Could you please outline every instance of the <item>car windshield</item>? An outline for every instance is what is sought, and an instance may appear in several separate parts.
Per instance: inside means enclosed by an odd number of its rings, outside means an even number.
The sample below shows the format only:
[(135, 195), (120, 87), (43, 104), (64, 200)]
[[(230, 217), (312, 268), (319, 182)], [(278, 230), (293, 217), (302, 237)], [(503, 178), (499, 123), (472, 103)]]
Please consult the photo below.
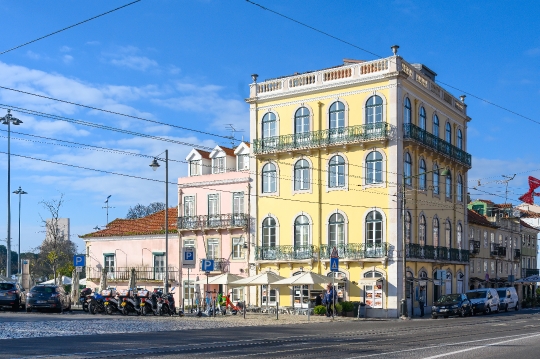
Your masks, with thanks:
[(488, 291), (479, 291), (475, 292), (468, 292), (467, 295), (469, 299), (481, 299), (486, 298), (486, 292)]
[(0, 283), (0, 290), (10, 290), (14, 289), (14, 284), (8, 283)]
[(45, 293), (55, 293), (55, 288), (53, 287), (37, 286), (32, 288), (32, 292)]
[(461, 296), (460, 294), (453, 294), (449, 295), (443, 295), (437, 302), (441, 303), (456, 302), (460, 300)]
[(498, 290), (497, 292), (500, 298), (505, 298), (506, 296), (506, 290)]

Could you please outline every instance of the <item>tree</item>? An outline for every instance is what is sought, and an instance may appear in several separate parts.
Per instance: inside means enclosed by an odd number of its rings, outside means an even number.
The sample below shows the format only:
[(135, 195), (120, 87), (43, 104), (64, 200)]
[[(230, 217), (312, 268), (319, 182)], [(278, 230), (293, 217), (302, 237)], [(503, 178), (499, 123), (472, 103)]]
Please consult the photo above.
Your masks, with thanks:
[[(7, 261), (7, 249), (5, 245), (0, 245), (0, 274), (5, 274), (6, 267)], [(11, 251), (11, 263), (12, 273), (17, 273), (18, 271), (18, 267), (17, 252), (13, 251)]]
[(34, 271), (35, 275), (48, 277), (51, 273), (55, 279), (58, 274), (70, 274), (71, 269), (70, 264), (74, 255), (77, 253), (77, 247), (70, 239), (66, 232), (66, 228), (61, 224), (60, 211), (64, 201), (62, 193), (59, 200), (42, 201), (40, 202), (49, 213), (52, 218), (46, 219), (42, 219), (43, 226), (45, 227), (46, 238), (38, 249), (38, 259)]
[(130, 207), (126, 216), (126, 219), (133, 219), (142, 218), (152, 214), (160, 211), (165, 210), (165, 203), (159, 202), (154, 202), (146, 206), (139, 204), (135, 205), (134, 207)]

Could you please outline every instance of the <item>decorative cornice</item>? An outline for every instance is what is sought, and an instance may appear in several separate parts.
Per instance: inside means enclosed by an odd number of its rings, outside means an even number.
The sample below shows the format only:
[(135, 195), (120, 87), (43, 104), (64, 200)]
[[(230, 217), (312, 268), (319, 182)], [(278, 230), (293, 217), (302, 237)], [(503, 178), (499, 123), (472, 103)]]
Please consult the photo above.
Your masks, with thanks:
[(241, 178), (228, 179), (209, 181), (197, 182), (182, 184), (178, 184), (178, 188), (190, 188), (202, 186), (215, 185), (237, 184), (238, 183), (246, 183), (250, 181), (250, 177), (243, 177)]

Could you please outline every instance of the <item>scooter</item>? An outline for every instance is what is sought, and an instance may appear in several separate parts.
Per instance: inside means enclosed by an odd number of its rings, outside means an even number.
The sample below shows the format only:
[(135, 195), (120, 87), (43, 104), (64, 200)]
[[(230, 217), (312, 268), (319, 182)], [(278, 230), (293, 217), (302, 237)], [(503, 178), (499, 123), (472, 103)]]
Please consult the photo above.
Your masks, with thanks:
[(138, 300), (136, 296), (134, 295), (133, 290), (123, 290), (121, 294), (119, 296), (122, 300), (120, 304), (121, 310), (122, 315), (129, 315), (130, 312), (133, 312), (140, 316), (141, 312)]
[(117, 298), (117, 294), (115, 289), (111, 289), (102, 291), (102, 295), (106, 297), (105, 298), (104, 304), (106, 313), (110, 315), (117, 311), (120, 312), (119, 302)]
[(159, 292), (157, 292), (161, 294), (158, 298), (158, 312), (160, 316), (163, 315), (167, 314), (170, 316), (177, 314), (174, 297), (173, 296), (175, 287), (173, 287), (169, 293), (165, 294)]
[(82, 307), (83, 311), (87, 312), (89, 311), (88, 307), (87, 298), (90, 294), (91, 296), (92, 291), (90, 288), (86, 288), (81, 290), (78, 302)]
[(105, 311), (104, 300), (105, 302), (105, 297), (98, 293), (94, 293), (94, 294), (87, 297), (88, 299), (87, 298), (88, 309), (90, 313), (95, 315), (99, 312), (104, 313)]
[(140, 300), (140, 305), (139, 303), (141, 315), (145, 316), (146, 314), (150, 314), (157, 315), (159, 312), (157, 290), (151, 293), (147, 290), (138, 291), (138, 296)]

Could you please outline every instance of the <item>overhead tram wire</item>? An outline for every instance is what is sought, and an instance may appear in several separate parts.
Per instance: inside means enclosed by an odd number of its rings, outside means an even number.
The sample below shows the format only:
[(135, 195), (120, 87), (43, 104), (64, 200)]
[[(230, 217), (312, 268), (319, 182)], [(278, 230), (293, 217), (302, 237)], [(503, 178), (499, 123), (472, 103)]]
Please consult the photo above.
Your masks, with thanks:
[[(114, 149), (98, 146), (83, 144), (75, 142), (56, 139), (35, 135), (21, 133), (11, 131), (14, 133), (25, 135), (38, 138), (46, 139), (59, 142), (63, 142), (77, 145), (75, 146), (65, 145), (26, 139), (15, 137), (11, 138), (15, 140), (19, 140), (48, 145), (54, 145), (71, 148), (76, 148), (112, 153), (118, 153), (124, 155), (128, 155), (149, 158), (155, 158), (155, 156), (148, 155), (122, 150)], [(352, 184), (352, 188), (349, 188), (350, 191), (375, 194), (375, 195), (394, 196), (384, 193), (371, 191), (364, 189), (357, 189), (353, 186), (362, 186), (357, 184)], [(417, 199), (417, 202), (435, 206), (442, 205), (437, 203), (424, 200)], [(280, 175), (282, 176), (275, 177), (286, 181), (294, 182), (294, 177)], [(452, 208), (449, 204), (444, 207), (429, 208), (432, 210), (437, 209), (443, 210)], [(170, 161), (187, 164), (190, 162), (183, 160), (179, 160), (169, 159)], [(424, 193), (426, 190), (411, 188), (409, 190)], [(254, 171), (245, 171), (253, 175), (257, 175)], [(308, 182), (312, 185), (318, 185), (318, 182)], [(203, 166), (212, 168), (212, 165), (203, 165)], [(0, 136), (1, 138), (6, 136)], [(387, 180), (386, 183), (390, 183)]]
[[(274, 14), (296, 23), (333, 39), (357, 49), (363, 51), (376, 57), (380, 59), (384, 58), (384, 57), (350, 42), (331, 34), (295, 19), (276, 11), (259, 4), (250, 0), (245, 1), (249, 3)], [(540, 121), (538, 121), (502, 106), (481, 97), (439, 80), (437, 82), (444, 85), (452, 88), (486, 103), (491, 105), (537, 124), (540, 124)]]
[(1, 55), (25, 46), (38, 41), (54, 35), (69, 29), (88, 22), (116, 11), (127, 7), (136, 3), (140, 2), (142, 0), (137, 0), (132, 2), (116, 8), (90, 18), (85, 20), (69, 26), (56, 31), (46, 35), (30, 41), (7, 50), (0, 52), (0, 56)]
[[(92, 171), (100, 173), (109, 174), (131, 178), (161, 183), (164, 183), (165, 181), (138, 176), (103, 170), (87, 167), (76, 165), (68, 164), (56, 161), (41, 159), (29, 156), (11, 153), (12, 156), (53, 164), (85, 170)], [(388, 210), (401, 209), (397, 207), (364, 206), (358, 205), (344, 204), (321, 202), (316, 202), (312, 201), (269, 196), (264, 196), (264, 198), (294, 202), (308, 203), (335, 206), (359, 208), (374, 208)], [(211, 188), (211, 189), (219, 192), (230, 193), (234, 193), (234, 191), (223, 190), (221, 189)], [(434, 210), (434, 208), (419, 208), (419, 210)], [(260, 197), (260, 194), (251, 194), (251, 196)], [(168, 182), (169, 184), (178, 185), (176, 182)], [(0, 151), (1, 154), (6, 154), (8, 152)], [(210, 189), (210, 188), (201, 186), (202, 189)], [(458, 211), (458, 213), (464, 214), (463, 213)], [(425, 217), (432, 218), (427, 216)]]

